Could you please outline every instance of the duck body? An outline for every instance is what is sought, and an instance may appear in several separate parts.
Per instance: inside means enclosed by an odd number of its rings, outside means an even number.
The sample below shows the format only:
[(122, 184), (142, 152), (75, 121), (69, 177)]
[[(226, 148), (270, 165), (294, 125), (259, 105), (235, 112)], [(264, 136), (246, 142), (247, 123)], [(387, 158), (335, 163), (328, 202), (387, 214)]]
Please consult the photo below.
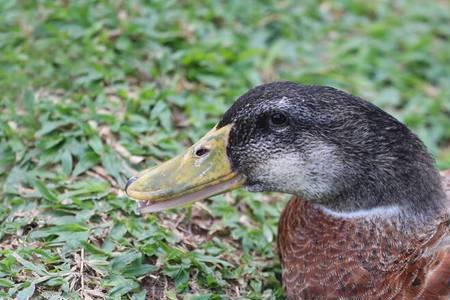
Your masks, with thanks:
[(154, 212), (212, 196), (243, 186), (254, 192), (267, 191), (287, 193), (293, 195), (280, 217), (277, 245), (282, 266), (282, 280), (287, 299), (354, 299), (375, 300), (398, 299), (433, 300), (450, 299), (450, 172), (440, 175), (434, 166), (434, 161), (421, 141), (401, 122), (367, 101), (330, 87), (305, 86), (290, 82), (275, 82), (251, 89), (237, 100), (213, 129), (183, 154), (153, 169), (147, 170), (129, 180), (126, 189), (128, 196), (140, 201), (142, 212)]
[(410, 223), (409, 217), (396, 214), (386, 217), (383, 213), (391, 214), (393, 212), (381, 211), (379, 216), (341, 217), (332, 215), (295, 196), (286, 206), (280, 220), (278, 235), (278, 250), (283, 268), (282, 277), (286, 297), (291, 300), (298, 299), (362, 299), (449, 299), (450, 285), (450, 247), (438, 247), (449, 235), (449, 222), (448, 215), (442, 215), (433, 222), (419, 226)]

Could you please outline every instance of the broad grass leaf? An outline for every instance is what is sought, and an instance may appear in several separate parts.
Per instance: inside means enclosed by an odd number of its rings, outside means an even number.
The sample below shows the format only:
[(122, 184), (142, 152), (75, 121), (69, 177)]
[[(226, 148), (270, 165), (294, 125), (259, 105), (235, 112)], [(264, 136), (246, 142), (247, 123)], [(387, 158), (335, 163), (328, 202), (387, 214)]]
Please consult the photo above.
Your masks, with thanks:
[(33, 295), (35, 291), (35, 285), (36, 284), (32, 283), (27, 287), (25, 288), (20, 291), (19, 292), (16, 297), (17, 300), (30, 300)]
[(61, 156), (61, 162), (63, 170), (63, 171), (67, 176), (71, 174), (73, 166), (73, 161), (71, 153), (67, 150), (64, 150), (63, 154)]
[(118, 256), (111, 260), (111, 267), (114, 272), (119, 271), (123, 269), (132, 262), (142, 257), (141, 253), (140, 253), (136, 251), (129, 251)]
[(123, 274), (128, 277), (137, 277), (142, 276), (146, 274), (152, 273), (158, 270), (159, 269), (157, 266), (148, 264), (143, 264), (142, 265), (140, 261), (136, 261), (131, 264), (125, 268), (123, 270)]
[(83, 246), (87, 253), (89, 253), (98, 256), (104, 256), (109, 257), (111, 254), (97, 247), (86, 241), (82, 241), (81, 244)]
[(58, 194), (53, 191), (50, 189), (43, 183), (39, 180), (37, 179), (33, 179), (32, 182), (33, 187), (39, 192), (42, 197), (52, 202), (57, 202), (58, 200)]
[(25, 259), (17, 253), (13, 253), (12, 255), (22, 266), (31, 271), (32, 271), (41, 276), (45, 276), (49, 274), (48, 273), (43, 265), (37, 265)]
[(60, 144), (64, 139), (64, 137), (57, 135), (48, 135), (50, 136), (46, 136), (39, 139), (36, 145), (39, 148), (43, 150), (47, 150), (56, 146)]
[(105, 284), (112, 287), (110, 291), (109, 290), (109, 295), (111, 298), (120, 297), (133, 290), (139, 288), (140, 285), (135, 281), (131, 279), (128, 279), (122, 276), (113, 275), (109, 279), (105, 280)]
[(15, 155), (12, 149), (8, 144), (4, 143), (3, 143), (1, 144), (0, 145), (0, 175), (3, 174), (9, 170), (13, 165), (15, 161)]
[(89, 145), (94, 151), (96, 153), (100, 156), (102, 156), (104, 153), (104, 149), (103, 144), (101, 140), (98, 136), (94, 136), (90, 138), (88, 143)]
[(131, 300), (144, 300), (148, 299), (147, 296), (147, 291), (144, 290), (138, 293), (134, 293), (131, 298)]
[(94, 166), (97, 165), (100, 160), (100, 158), (95, 152), (89, 151), (88, 152), (84, 152), (82, 156), (81, 156), (72, 173), (72, 176), (77, 176), (83, 173)]
[(24, 98), (24, 107), (27, 112), (30, 116), (33, 116), (35, 112), (35, 97), (32, 91), (31, 90), (27, 90), (25, 93)]
[(110, 175), (114, 177), (118, 183), (119, 182), (122, 186), (124, 184), (124, 180), (121, 176), (121, 170), (122, 166), (121, 163), (121, 159), (114, 153), (110, 150), (109, 150), (101, 156), (102, 165)]
[(85, 233), (89, 232), (87, 227), (80, 224), (74, 223), (70, 224), (66, 224), (54, 226), (52, 226), (33, 231), (30, 235), (30, 238), (34, 239), (38, 239), (47, 237), (53, 235), (65, 236), (68, 239), (70, 239), (71, 234), (76, 233)]
[(59, 128), (67, 125), (72, 123), (72, 121), (70, 120), (60, 120), (56, 121), (46, 121), (43, 123), (41, 128), (35, 133), (35, 137), (38, 138), (40, 138), (50, 133)]
[(0, 278), (0, 287), (12, 287), (14, 286), (14, 282), (10, 280), (4, 278)]

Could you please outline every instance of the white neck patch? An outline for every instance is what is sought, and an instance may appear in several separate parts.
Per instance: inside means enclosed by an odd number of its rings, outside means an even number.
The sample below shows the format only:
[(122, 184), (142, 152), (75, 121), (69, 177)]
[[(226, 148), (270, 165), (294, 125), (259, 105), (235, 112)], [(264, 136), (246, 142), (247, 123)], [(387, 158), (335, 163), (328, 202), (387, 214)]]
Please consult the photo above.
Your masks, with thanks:
[(399, 215), (401, 211), (400, 207), (396, 205), (390, 206), (384, 206), (367, 209), (358, 210), (353, 212), (337, 212), (327, 208), (321, 205), (316, 205), (319, 209), (328, 215), (338, 218), (348, 219), (363, 218), (387, 218)]

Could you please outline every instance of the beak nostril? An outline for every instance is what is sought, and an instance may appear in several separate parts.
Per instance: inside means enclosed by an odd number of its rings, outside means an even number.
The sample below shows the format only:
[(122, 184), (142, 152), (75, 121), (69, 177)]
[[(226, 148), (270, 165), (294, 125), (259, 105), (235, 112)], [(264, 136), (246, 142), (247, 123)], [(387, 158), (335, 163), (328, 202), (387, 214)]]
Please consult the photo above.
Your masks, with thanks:
[(195, 151), (195, 155), (198, 157), (200, 157), (204, 156), (209, 153), (210, 150), (206, 148), (200, 148)]
[(125, 188), (125, 192), (127, 192), (127, 190), (130, 184), (131, 184), (138, 179), (136, 178), (138, 177), (134, 176), (130, 178), (127, 182)]

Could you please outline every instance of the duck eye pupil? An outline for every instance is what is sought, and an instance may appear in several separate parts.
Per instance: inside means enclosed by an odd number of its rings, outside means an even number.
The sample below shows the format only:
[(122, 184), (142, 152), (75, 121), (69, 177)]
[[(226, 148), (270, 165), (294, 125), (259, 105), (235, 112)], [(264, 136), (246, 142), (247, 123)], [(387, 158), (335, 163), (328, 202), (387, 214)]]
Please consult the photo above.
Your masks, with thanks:
[(195, 154), (197, 157), (201, 157), (205, 155), (209, 152), (209, 149), (204, 148), (200, 148), (195, 151)]
[(286, 116), (281, 113), (275, 113), (271, 115), (271, 120), (272, 124), (279, 126), (285, 124), (287, 120)]

